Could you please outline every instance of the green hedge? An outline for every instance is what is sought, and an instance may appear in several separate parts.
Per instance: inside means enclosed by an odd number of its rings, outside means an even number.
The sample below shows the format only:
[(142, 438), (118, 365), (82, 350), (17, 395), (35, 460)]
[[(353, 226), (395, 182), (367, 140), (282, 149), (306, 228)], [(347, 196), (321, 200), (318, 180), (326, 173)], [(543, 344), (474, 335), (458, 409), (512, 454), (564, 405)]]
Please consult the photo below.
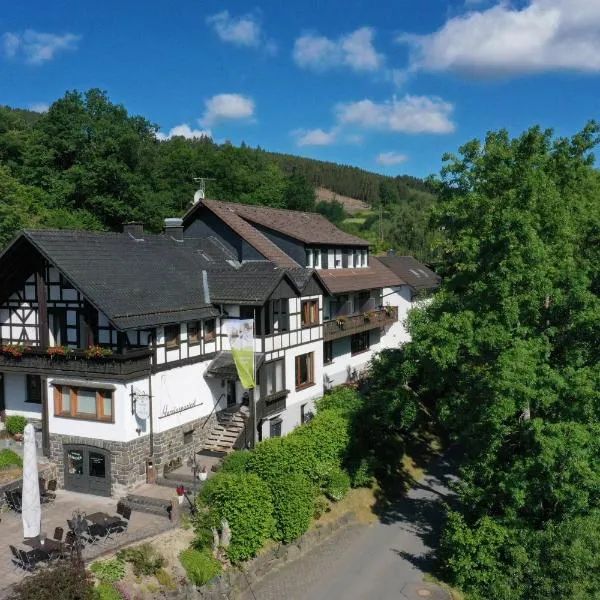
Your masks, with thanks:
[(231, 529), (232, 537), (228, 552), (229, 559), (234, 563), (238, 563), (252, 557), (274, 533), (273, 503), (269, 486), (256, 475), (252, 473), (242, 474), (220, 472), (214, 477), (208, 480), (198, 498), (199, 503), (209, 507), (214, 526), (219, 527), (222, 520), (226, 518)]
[(179, 554), (179, 560), (186, 572), (188, 578), (195, 586), (201, 586), (207, 583), (214, 578), (221, 574), (222, 570), (222, 566), (220, 562), (212, 556), (209, 552), (192, 549), (186, 549)]
[(0, 451), (0, 469), (8, 468), (13, 466), (22, 467), (22, 458), (18, 454), (13, 451), (9, 449), (4, 449)]
[(23, 416), (17, 415), (12, 415), (5, 418), (5, 425), (7, 432), (11, 435), (20, 434), (24, 434), (24, 429), (27, 424), (27, 418)]
[(349, 490), (351, 485), (350, 477), (347, 472), (344, 471), (338, 467), (333, 469), (328, 473), (324, 487), (324, 491), (328, 498), (336, 502), (341, 501)]
[(234, 473), (243, 473), (248, 471), (248, 464), (252, 458), (252, 453), (246, 450), (241, 450), (232, 453), (225, 458), (222, 465), (222, 471)]

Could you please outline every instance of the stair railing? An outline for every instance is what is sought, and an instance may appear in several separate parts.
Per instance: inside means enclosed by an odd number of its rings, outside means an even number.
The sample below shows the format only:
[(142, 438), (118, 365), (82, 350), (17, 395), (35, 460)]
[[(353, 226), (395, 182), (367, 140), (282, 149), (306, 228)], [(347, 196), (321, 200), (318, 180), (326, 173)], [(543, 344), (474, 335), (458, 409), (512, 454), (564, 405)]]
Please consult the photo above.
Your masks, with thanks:
[(225, 399), (225, 393), (222, 393), (221, 395), (214, 405), (214, 406), (201, 428), (201, 429), (205, 429), (204, 428), (210, 419), (210, 418), (215, 411), (220, 402), (224, 397)]

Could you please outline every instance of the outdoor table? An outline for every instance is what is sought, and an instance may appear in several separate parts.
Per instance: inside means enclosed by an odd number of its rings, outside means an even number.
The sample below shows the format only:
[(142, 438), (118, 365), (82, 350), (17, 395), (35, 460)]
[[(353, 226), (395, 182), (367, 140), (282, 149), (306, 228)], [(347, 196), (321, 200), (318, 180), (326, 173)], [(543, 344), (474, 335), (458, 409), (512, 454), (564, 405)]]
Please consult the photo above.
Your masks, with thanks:
[(108, 527), (118, 524), (121, 520), (120, 517), (110, 515), (104, 512), (96, 512), (85, 516), (85, 518), (92, 523), (103, 526)]
[(46, 538), (42, 546), (40, 538), (41, 537), (37, 536), (33, 538), (28, 538), (23, 541), (23, 544), (31, 547), (39, 553), (43, 558), (43, 560), (49, 560), (53, 554), (57, 554), (61, 552), (62, 547), (61, 543), (55, 540)]

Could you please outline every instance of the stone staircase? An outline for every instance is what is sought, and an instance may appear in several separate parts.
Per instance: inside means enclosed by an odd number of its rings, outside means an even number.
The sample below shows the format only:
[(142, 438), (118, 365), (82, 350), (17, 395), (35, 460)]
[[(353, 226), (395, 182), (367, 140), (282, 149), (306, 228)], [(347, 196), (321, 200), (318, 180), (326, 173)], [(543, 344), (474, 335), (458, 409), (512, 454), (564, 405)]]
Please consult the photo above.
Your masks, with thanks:
[(223, 410), (217, 413), (217, 422), (210, 430), (202, 451), (203, 454), (212, 454), (216, 456), (224, 456), (232, 452), (237, 441), (244, 431), (249, 415), (249, 409), (245, 406), (236, 406), (235, 408)]

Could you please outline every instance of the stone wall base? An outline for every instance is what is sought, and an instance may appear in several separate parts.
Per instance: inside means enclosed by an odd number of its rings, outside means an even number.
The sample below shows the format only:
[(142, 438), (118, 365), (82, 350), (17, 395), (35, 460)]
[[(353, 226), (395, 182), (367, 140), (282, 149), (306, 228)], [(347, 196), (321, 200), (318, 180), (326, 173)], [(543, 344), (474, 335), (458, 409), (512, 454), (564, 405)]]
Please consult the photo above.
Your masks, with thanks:
[(56, 463), (59, 486), (64, 487), (64, 450), (63, 445), (76, 444), (100, 448), (110, 452), (111, 496), (120, 496), (134, 487), (147, 481), (147, 461), (151, 460), (158, 474), (162, 475), (162, 469), (171, 461), (180, 459), (184, 464), (191, 455), (203, 447), (211, 428), (218, 420), (214, 413), (209, 417), (204, 417), (154, 435), (154, 449), (153, 456), (150, 455), (150, 439), (148, 435), (126, 442), (107, 441), (91, 438), (54, 434), (50, 434), (50, 452), (51, 460)]

